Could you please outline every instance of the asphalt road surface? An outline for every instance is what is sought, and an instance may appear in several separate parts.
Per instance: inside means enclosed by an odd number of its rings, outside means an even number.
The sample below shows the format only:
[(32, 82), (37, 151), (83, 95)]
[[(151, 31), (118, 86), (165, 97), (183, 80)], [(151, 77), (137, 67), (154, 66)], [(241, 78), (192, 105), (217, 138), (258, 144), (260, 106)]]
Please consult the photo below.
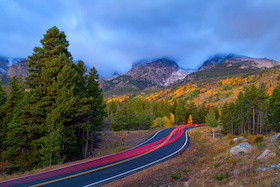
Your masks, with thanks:
[(87, 186), (85, 187), (94, 186), (98, 186), (128, 175), (132, 173), (143, 169), (159, 162), (161, 162), (185, 150), (188, 144), (188, 140), (187, 131), (191, 128), (197, 127), (196, 125), (190, 126), (183, 125), (181, 126), (164, 129), (158, 132), (148, 140), (137, 146), (122, 152), (94, 159), (77, 164), (68, 166), (53, 170), (18, 178), (0, 182), (0, 187), (11, 186), (31, 186), (35, 187), (40, 186), (61, 186), (66, 187)]

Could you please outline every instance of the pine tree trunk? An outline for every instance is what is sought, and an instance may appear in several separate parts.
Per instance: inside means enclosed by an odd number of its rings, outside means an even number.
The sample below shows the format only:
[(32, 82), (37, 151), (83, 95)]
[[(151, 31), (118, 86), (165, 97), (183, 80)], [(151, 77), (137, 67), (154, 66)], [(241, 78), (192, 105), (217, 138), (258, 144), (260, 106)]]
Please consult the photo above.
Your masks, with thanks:
[(84, 127), (82, 130), (82, 141), (83, 139), (82, 146), (82, 150), (83, 158), (85, 158), (85, 154), (84, 156), (85, 150), (85, 144), (84, 139), (85, 141), (85, 136)]
[(91, 156), (93, 154), (93, 150), (94, 144), (93, 146), (94, 140), (93, 141), (94, 136), (93, 133), (93, 129), (91, 129), (91, 141), (90, 152)]
[(254, 136), (255, 132), (255, 106), (253, 106), (253, 133), (252, 133)]
[(233, 119), (232, 117), (231, 124), (232, 134), (232, 136), (234, 131), (233, 130)]
[(260, 134), (262, 134), (262, 123), (263, 115), (261, 111), (260, 116), (260, 125), (259, 130), (260, 128)]
[(83, 158), (87, 158), (88, 154), (88, 149), (89, 135), (89, 130), (86, 130), (86, 137), (85, 150), (85, 157)]
[(52, 143), (51, 141), (50, 150), (50, 155), (49, 158), (50, 156), (49, 166), (51, 166), (52, 162)]

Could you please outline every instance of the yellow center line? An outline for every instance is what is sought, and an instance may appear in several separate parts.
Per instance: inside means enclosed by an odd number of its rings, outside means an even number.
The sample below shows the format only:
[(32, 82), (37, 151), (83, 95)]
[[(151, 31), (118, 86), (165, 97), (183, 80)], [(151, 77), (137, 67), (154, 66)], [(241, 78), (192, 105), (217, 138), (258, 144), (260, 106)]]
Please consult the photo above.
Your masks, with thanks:
[[(101, 167), (90, 170), (83, 172), (75, 174), (60, 178), (49, 181), (48, 181), (41, 183), (30, 186), (31, 187), (36, 187), (52, 183), (60, 181), (71, 178), (82, 175), (86, 174), (99, 170), (113, 166), (129, 161), (134, 159), (145, 155), (157, 149), (158, 149), (164, 145), (171, 137), (174, 134), (175, 128), (170, 134), (166, 140), (155, 148), (149, 151), (133, 157), (114, 163)], [(179, 127), (177, 130), (178, 131)]]

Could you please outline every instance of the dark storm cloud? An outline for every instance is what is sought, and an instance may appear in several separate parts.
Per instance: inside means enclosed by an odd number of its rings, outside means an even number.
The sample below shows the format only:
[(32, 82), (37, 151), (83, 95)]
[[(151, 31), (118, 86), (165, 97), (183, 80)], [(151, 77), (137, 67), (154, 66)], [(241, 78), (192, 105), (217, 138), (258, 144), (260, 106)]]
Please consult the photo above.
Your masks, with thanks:
[(124, 73), (130, 69), (133, 62), (143, 59), (168, 56), (176, 60), (179, 65), (185, 68), (196, 68), (200, 65), (210, 56), (217, 53), (235, 53), (255, 57), (263, 57), (272, 58), (279, 61), (280, 57), (279, 49), (280, 41), (279, 33), (280, 29), (280, 1), (242, 0), (229, 1), (223, 0), (152, 0), (144, 0), (140, 1), (132, 0), (112, 0), (56, 1), (52, 0), (38, 1), (20, 1), (2, 0), (0, 4), (0, 14), (1, 18), (0, 23), (0, 54), (8, 56), (30, 56), (34, 47), (40, 45), (39, 41), (47, 29), (55, 25), (65, 32), (70, 43), (69, 49), (75, 59), (82, 59), (90, 66), (95, 66), (102, 76), (107, 76), (116, 71)]

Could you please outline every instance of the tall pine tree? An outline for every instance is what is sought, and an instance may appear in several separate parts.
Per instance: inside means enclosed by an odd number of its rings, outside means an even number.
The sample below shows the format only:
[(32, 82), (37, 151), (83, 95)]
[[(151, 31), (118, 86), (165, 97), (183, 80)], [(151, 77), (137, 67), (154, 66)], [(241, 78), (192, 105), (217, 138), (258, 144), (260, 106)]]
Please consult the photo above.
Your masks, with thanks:
[(280, 83), (274, 90), (269, 101), (269, 115), (270, 127), (272, 130), (279, 131), (280, 129)]
[(4, 135), (5, 131), (4, 133), (3, 118), (5, 114), (4, 109), (3, 105), (4, 106), (6, 99), (5, 92), (3, 88), (2, 87), (2, 83), (0, 78), (0, 130), (1, 128), (0, 133), (0, 142), (1, 140), (0, 146), (0, 150), (2, 146), (1, 145), (4, 139)]

